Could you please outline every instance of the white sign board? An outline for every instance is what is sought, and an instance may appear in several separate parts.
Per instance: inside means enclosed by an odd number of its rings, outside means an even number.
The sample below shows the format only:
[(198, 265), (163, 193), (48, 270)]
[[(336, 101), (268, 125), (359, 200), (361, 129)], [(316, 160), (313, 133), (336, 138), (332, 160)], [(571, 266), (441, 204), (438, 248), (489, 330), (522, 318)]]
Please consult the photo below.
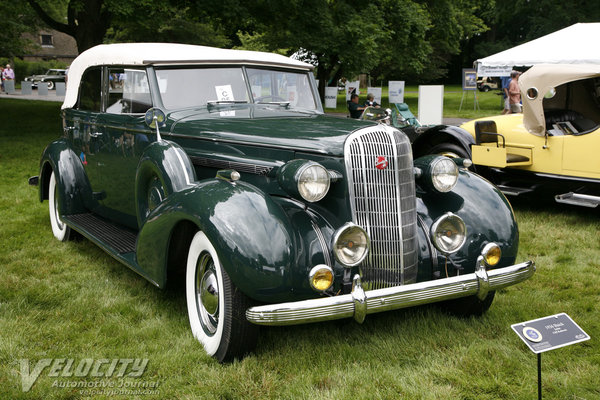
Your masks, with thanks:
[(486, 76), (495, 77), (509, 76), (512, 70), (512, 66), (485, 66), (481, 64), (477, 64), (477, 76), (480, 77), (488, 77)]
[(377, 104), (381, 105), (382, 103), (382, 88), (378, 87), (368, 87), (367, 90), (367, 92), (373, 94), (374, 96), (374, 100)]
[(66, 84), (63, 82), (56, 82), (55, 87), (55, 92), (56, 96), (64, 96), (66, 91)]
[(220, 101), (234, 101), (234, 98), (232, 89), (231, 85), (224, 85), (220, 86), (215, 86), (215, 90), (217, 95), (217, 100)]
[(352, 82), (347, 81), (346, 84), (346, 101), (350, 100), (350, 95), (354, 92), (358, 95), (360, 95), (360, 91), (359, 87), (360, 85), (360, 81), (356, 81)]
[(37, 89), (38, 87), (38, 96), (47, 96), (48, 94), (48, 86), (42, 82), (38, 82)]
[(22, 81), (21, 84), (21, 94), (24, 95), (31, 95), (32, 93), (32, 82), (30, 81)]
[[(4, 86), (6, 93), (10, 94), (14, 94), (15, 92), (15, 85), (14, 80), (5, 80), (4, 82)], [(46, 84), (42, 85), (45, 86), (45, 85)]]
[(444, 85), (424, 85), (419, 86), (418, 101), (418, 120), (423, 125), (437, 125), (442, 124), (443, 108)]
[(326, 87), (325, 90), (325, 107), (328, 108), (336, 108), (337, 106), (337, 93), (338, 95), (337, 87)]
[(404, 103), (404, 97), (405, 81), (388, 81), (389, 91), (389, 104), (400, 103)]

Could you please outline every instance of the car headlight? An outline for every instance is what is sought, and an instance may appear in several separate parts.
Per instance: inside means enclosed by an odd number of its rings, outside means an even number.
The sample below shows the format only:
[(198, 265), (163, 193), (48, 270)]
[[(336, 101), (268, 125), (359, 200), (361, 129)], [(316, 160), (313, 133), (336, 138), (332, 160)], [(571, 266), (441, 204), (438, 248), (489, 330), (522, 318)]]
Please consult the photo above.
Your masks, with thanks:
[(500, 247), (495, 243), (489, 243), (483, 248), (482, 253), (483, 259), (487, 266), (492, 267), (496, 266), (499, 262), (501, 258), (502, 253)]
[(455, 162), (449, 158), (445, 157), (439, 157), (433, 161), (431, 168), (431, 179), (435, 189), (443, 193), (451, 191), (456, 185), (458, 178), (458, 168)]
[(287, 163), (278, 170), (278, 180), (282, 188), (292, 196), (299, 197), (309, 202), (316, 202), (324, 198), (328, 192), (330, 185), (330, 177), (328, 171), (320, 164), (312, 161), (302, 160), (294, 160)]
[(316, 266), (312, 268), (309, 274), (309, 281), (312, 288), (317, 291), (322, 292), (328, 289), (332, 286), (334, 277), (333, 270), (327, 265), (322, 264)]
[(336, 260), (345, 267), (352, 267), (357, 265), (362, 262), (368, 253), (370, 245), (370, 240), (364, 229), (359, 226), (352, 223), (347, 223), (336, 231), (333, 237), (333, 250)]
[(466, 240), (466, 226), (463, 220), (458, 216), (450, 212), (449, 212), (438, 218), (432, 225), (431, 230), (431, 236), (434, 246), (443, 254), (448, 255), (457, 251), (462, 247)]
[(458, 167), (455, 161), (447, 157), (443, 156), (430, 155), (420, 158), (415, 161), (415, 165), (422, 173), (418, 178), (423, 186), (433, 189), (438, 192), (445, 193), (451, 191), (455, 186), (458, 181), (459, 172)]

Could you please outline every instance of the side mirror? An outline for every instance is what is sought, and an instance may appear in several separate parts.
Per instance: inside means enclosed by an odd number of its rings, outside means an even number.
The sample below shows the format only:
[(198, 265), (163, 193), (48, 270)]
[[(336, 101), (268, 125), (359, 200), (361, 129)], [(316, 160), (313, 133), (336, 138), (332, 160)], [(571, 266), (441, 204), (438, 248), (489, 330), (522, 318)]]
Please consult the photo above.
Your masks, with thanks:
[(151, 108), (146, 111), (145, 116), (145, 121), (146, 125), (152, 129), (156, 129), (157, 141), (161, 141), (162, 139), (160, 133), (159, 128), (162, 128), (166, 126), (166, 117), (165, 113), (161, 110), (157, 108)]
[(161, 109), (157, 108), (151, 108), (146, 111), (145, 116), (145, 121), (146, 125), (153, 129), (158, 128), (162, 128), (166, 126), (166, 115)]

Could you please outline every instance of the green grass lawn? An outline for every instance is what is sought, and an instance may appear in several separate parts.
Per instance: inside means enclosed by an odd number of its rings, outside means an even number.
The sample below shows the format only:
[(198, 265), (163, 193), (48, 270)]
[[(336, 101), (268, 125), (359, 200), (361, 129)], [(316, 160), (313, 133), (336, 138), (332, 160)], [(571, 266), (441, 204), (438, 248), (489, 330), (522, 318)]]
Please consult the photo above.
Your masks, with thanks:
[[(463, 93), (461, 85), (444, 85), (444, 109), (443, 116), (451, 118), (462, 118), (471, 119), (493, 115), (500, 114), (502, 110), (501, 97), (498, 95), (499, 91), (490, 91), (486, 93), (475, 91), (466, 91)], [(418, 86), (406, 86), (404, 98), (413, 114), (418, 117)], [(346, 105), (345, 94), (339, 92), (337, 100), (337, 109), (324, 109), (328, 113), (348, 113)], [(382, 107), (389, 107), (388, 94), (388, 87), (382, 88)], [(359, 104), (364, 104), (367, 94), (365, 89), (362, 89), (359, 99)], [(475, 102), (475, 95), (477, 99), (477, 105)]]
[[(542, 354), (544, 399), (600, 399), (600, 213), (555, 205), (513, 202), (520, 229), (521, 240), (518, 262), (533, 258), (538, 265), (537, 273), (531, 280), (499, 292), (489, 312), (480, 318), (462, 319), (444, 314), (434, 305), (369, 316), (362, 326), (351, 321), (262, 329), (256, 352), (241, 361), (222, 366), (206, 355), (190, 333), (183, 290), (160, 291), (86, 240), (66, 243), (57, 242), (51, 233), (46, 202), (39, 203), (37, 189), (27, 185), (27, 177), (38, 174), (38, 161), (44, 146), (60, 135), (59, 103), (0, 99), (3, 120), (0, 126), (0, 268), (0, 399), (71, 399), (85, 397), (79, 388), (62, 388), (65, 382), (119, 384), (158, 384), (158, 393), (133, 395), (100, 395), (96, 398), (196, 399), (532, 399), (537, 395), (537, 360), (510, 328), (511, 324), (566, 311), (593, 339)], [(143, 376), (136, 378), (54, 377), (49, 369), (44, 370), (29, 392), (22, 392), (20, 359), (28, 359), (32, 367), (41, 359), (73, 359), (76, 363), (86, 359), (149, 359)]]

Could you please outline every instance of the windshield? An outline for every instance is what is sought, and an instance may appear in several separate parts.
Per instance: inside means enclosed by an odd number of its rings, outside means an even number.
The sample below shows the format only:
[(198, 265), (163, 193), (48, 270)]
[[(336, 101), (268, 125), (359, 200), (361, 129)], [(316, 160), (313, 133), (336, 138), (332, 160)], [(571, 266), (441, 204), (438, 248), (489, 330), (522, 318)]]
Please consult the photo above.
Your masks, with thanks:
[(308, 75), (304, 73), (289, 72), (272, 70), (247, 68), (247, 73), (254, 102), (259, 103), (289, 103), (290, 107), (296, 107), (311, 110), (316, 110), (316, 105), (315, 100), (311, 90)]
[(293, 72), (254, 68), (230, 67), (214, 68), (165, 68), (156, 70), (156, 75), (163, 104), (167, 109), (174, 109), (204, 106), (217, 103), (273, 103), (292, 108), (299, 108), (311, 110), (317, 110), (317, 105), (311, 89), (308, 74)]

